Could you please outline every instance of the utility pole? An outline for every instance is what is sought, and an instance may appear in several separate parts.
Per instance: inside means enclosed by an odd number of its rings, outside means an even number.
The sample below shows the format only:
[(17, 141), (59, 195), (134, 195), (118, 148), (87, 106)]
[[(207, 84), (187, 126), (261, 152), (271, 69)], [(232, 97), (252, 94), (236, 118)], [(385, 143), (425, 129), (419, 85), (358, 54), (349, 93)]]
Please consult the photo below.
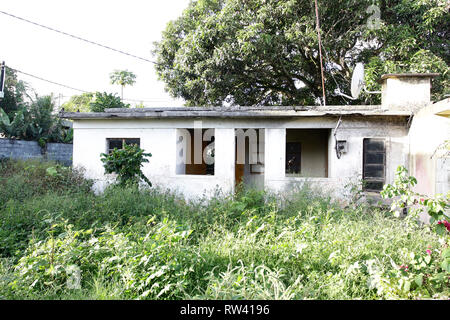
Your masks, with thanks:
[(318, 34), (319, 54), (320, 59), (321, 75), (322, 85), (323, 99), (323, 103), (324, 107), (326, 104), (326, 100), (324, 84), (323, 64), (322, 63), (322, 52), (321, 47), (322, 49), (320, 30), (319, 16), (318, 9), (318, 5), (317, 0), (315, 0), (316, 23), (317, 32)]
[(3, 61), (0, 67), (0, 99), (3, 99), (4, 97), (4, 89), (6, 73), (5, 62)]

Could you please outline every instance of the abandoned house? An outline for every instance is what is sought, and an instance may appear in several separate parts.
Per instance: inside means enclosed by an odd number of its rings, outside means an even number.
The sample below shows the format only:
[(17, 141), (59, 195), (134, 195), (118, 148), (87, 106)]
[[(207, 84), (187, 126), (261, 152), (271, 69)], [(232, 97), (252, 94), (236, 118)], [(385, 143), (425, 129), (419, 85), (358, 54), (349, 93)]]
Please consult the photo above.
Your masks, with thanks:
[(233, 192), (239, 183), (278, 192), (284, 192), (307, 182), (329, 192), (336, 197), (346, 196), (346, 186), (364, 180), (364, 190), (368, 192), (379, 192), (385, 183), (392, 183), (397, 166), (404, 165), (418, 180), (417, 191), (430, 194), (445, 193), (449, 190), (450, 172), (450, 161), (445, 161), (445, 148), (441, 147), (450, 137), (449, 98), (434, 104), (430, 102), (431, 79), (437, 74), (391, 74), (382, 76), (382, 105), (306, 107), (234, 107), (220, 108), (208, 107), (120, 109), (109, 109), (101, 113), (63, 113), (61, 117), (73, 120), (74, 137), (73, 146), (73, 165), (84, 167), (86, 176), (96, 180), (95, 189), (102, 190), (112, 178), (105, 174), (100, 154), (122, 147), (126, 144), (137, 144), (147, 152), (153, 153), (149, 163), (144, 164), (143, 171), (154, 185), (179, 191), (189, 198), (212, 194), (218, 188), (225, 192)]

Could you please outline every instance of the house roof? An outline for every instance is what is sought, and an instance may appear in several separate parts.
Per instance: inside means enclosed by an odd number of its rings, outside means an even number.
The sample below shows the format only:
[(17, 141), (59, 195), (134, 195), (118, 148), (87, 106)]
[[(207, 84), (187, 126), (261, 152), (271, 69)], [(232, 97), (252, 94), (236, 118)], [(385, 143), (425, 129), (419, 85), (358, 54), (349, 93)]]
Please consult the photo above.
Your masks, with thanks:
[(450, 98), (447, 98), (438, 102), (437, 102), (431, 106), (432, 110), (433, 113), (439, 116), (450, 118)]
[(382, 109), (381, 105), (362, 105), (360, 106), (328, 106), (324, 107), (310, 106), (291, 106), (275, 107), (271, 106), (249, 107), (241, 107), (237, 106), (229, 107), (179, 107), (157, 108), (140, 108), (106, 109), (105, 112), (90, 112), (86, 113), (74, 112), (61, 112), (60, 117), (67, 119), (79, 120), (98, 119), (142, 119), (165, 118), (200, 118), (204, 117), (221, 118), (281, 118), (304, 117), (337, 116), (390, 116), (407, 117), (413, 114), (409, 111), (396, 111)]

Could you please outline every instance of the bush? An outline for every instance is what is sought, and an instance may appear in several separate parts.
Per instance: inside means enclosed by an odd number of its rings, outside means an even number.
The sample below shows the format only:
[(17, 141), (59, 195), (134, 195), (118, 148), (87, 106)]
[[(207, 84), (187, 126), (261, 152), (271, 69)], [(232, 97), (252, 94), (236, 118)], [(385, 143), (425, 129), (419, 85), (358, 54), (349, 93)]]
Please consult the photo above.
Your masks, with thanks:
[(15, 114), (8, 116), (4, 110), (0, 107), (0, 132), (4, 134), (7, 138), (30, 140), (38, 141), (41, 147), (44, 147), (47, 142), (59, 142), (68, 143), (72, 141), (71, 132), (63, 127), (61, 119), (53, 113), (55, 109), (55, 105), (52, 96), (37, 97), (29, 104), (21, 104)]
[(105, 173), (109, 174), (112, 173), (116, 173), (117, 175), (119, 185), (123, 186), (132, 185), (138, 185), (140, 179), (144, 180), (151, 188), (151, 183), (141, 170), (143, 163), (147, 163), (150, 161), (146, 157), (152, 157), (151, 153), (145, 153), (138, 145), (134, 144), (132, 145), (125, 145), (123, 149), (119, 149), (115, 148), (110, 154), (101, 153), (101, 161), (104, 163)]

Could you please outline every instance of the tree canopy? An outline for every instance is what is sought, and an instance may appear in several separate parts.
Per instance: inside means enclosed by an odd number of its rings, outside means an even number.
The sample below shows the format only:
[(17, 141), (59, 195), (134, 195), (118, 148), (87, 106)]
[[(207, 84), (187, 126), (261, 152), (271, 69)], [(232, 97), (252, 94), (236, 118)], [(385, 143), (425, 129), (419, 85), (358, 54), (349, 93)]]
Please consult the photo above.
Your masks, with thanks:
[(70, 97), (69, 101), (65, 102), (61, 107), (67, 112), (90, 112), (90, 105), (94, 100), (94, 93), (83, 93), (80, 95), (74, 95)]
[(126, 70), (114, 70), (110, 75), (111, 84), (117, 84), (121, 86), (121, 98), (123, 101), (123, 88), (128, 85), (132, 86), (133, 85), (135, 84), (136, 80), (136, 76), (133, 72)]
[[(306, 105), (319, 104), (322, 94), (314, 4), (313, 0), (197, 0), (190, 3), (181, 16), (167, 25), (160, 42), (155, 43), (156, 68), (159, 78), (166, 83), (166, 88), (172, 96), (184, 98), (188, 106), (200, 106), (232, 104), (237, 105)], [(441, 0), (319, 0), (320, 29), (322, 40), (327, 104), (344, 104), (379, 103), (380, 95), (363, 94), (357, 101), (350, 101), (335, 93), (337, 88), (348, 95), (352, 71), (357, 62), (363, 62), (366, 67), (366, 83), (369, 90), (380, 90), (376, 80), (384, 73), (407, 72), (437, 72), (441, 75), (433, 81), (433, 99), (439, 99), (449, 92), (449, 42), (450, 18), (448, 1)]]
[(15, 71), (7, 67), (6, 68), (5, 84), (4, 91), (5, 95), (3, 99), (0, 99), (0, 106), (8, 115), (12, 117), (16, 111), (18, 111), (25, 104), (26, 100), (30, 98), (26, 91), (30, 89), (27, 83), (23, 81), (18, 79)]

